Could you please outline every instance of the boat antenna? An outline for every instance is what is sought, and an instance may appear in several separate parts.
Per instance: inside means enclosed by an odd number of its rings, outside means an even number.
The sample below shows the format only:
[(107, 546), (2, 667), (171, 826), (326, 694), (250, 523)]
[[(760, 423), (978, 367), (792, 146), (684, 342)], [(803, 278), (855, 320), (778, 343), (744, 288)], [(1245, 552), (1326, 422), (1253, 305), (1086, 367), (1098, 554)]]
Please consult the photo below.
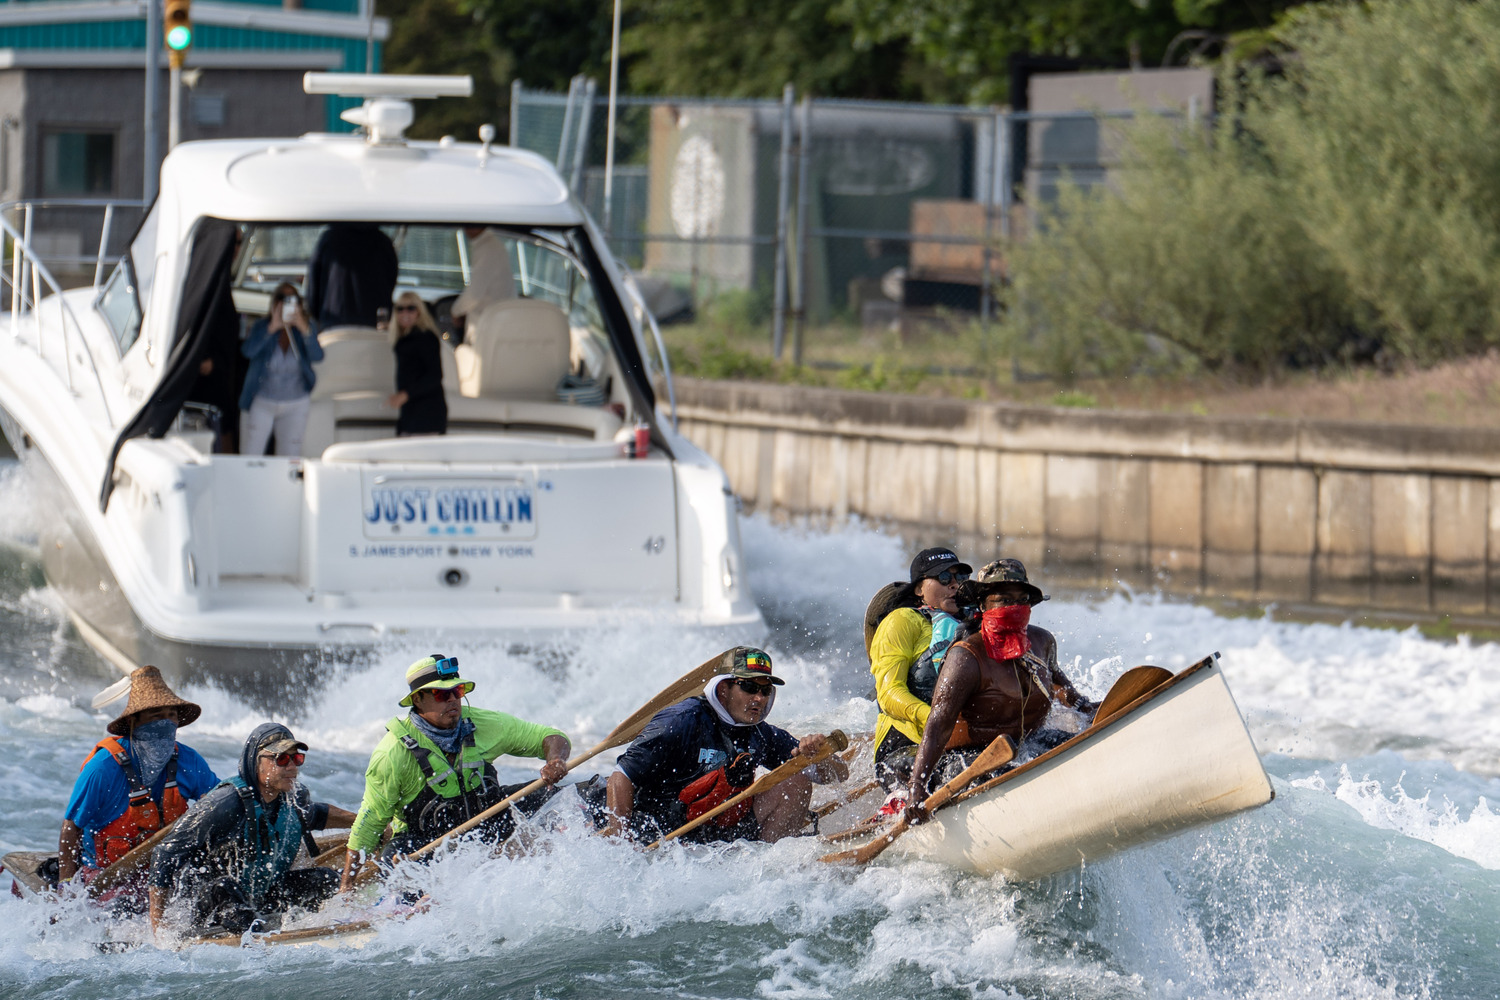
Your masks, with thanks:
[(365, 99), (361, 107), (347, 109), (340, 114), (342, 119), (363, 128), (368, 142), (373, 145), (402, 145), (405, 141), (404, 132), (414, 119), (412, 100), (445, 97), (470, 97), (473, 92), (472, 76), (455, 76), (329, 73), (307, 72), (302, 80), (305, 93)]

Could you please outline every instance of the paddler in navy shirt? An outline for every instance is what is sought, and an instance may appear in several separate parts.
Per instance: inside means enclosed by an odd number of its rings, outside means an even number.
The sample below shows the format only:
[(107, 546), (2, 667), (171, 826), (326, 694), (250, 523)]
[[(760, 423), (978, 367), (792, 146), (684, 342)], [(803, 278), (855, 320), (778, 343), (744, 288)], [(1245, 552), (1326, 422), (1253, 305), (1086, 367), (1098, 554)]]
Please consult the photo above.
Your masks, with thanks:
[[(724, 652), (720, 674), (708, 681), (704, 695), (684, 700), (657, 713), (622, 755), (608, 781), (605, 833), (618, 834), (627, 830), (637, 837), (653, 839), (682, 825), (729, 799), (752, 783), (757, 767), (775, 768), (799, 754), (810, 757), (821, 749), (826, 737), (818, 733), (799, 739), (764, 721), (775, 701), (775, 688), (785, 682), (772, 674), (771, 658), (763, 650), (742, 646)], [(732, 841), (739, 839), (773, 842), (800, 831), (807, 823), (812, 784), (842, 781), (848, 777), (848, 766), (832, 757), (719, 815), (682, 838), (694, 842)]]
[[(220, 781), (198, 751), (175, 741), (178, 729), (195, 721), (201, 714), (200, 706), (175, 696), (155, 666), (143, 666), (131, 674), (129, 699), (123, 712), (106, 727), (111, 735), (97, 744), (85, 760), (70, 797), (59, 836), (59, 876), (62, 883), (79, 876), (84, 883), (186, 811), (188, 802), (200, 798)], [(137, 912), (145, 910), (144, 875), (134, 884), (128, 883), (111, 898), (118, 905)]]

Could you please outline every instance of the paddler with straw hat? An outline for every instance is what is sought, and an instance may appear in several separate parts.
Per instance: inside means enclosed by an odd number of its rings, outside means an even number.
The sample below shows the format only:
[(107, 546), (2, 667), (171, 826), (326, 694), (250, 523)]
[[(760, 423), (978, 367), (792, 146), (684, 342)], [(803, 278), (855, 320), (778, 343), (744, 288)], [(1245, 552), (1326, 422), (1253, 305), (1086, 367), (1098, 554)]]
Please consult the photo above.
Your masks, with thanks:
[[(86, 756), (67, 805), (59, 837), (59, 878), (63, 883), (77, 877), (85, 883), (187, 810), (188, 803), (201, 797), (220, 782), (200, 753), (176, 740), (178, 730), (200, 718), (201, 707), (174, 694), (155, 665), (136, 668), (129, 676), (129, 697), (123, 711), (106, 726), (109, 735), (98, 742)], [(113, 903), (135, 913), (145, 910), (144, 884), (126, 883), (110, 897)]]

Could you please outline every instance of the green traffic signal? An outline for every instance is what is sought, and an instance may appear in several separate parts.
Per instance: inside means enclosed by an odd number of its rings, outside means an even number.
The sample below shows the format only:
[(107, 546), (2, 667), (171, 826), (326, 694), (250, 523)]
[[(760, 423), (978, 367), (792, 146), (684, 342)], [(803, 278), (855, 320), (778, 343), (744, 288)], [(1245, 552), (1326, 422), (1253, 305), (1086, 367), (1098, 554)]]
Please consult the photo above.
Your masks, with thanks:
[(172, 50), (183, 51), (189, 48), (192, 44), (192, 30), (190, 26), (184, 25), (178, 25), (173, 27), (167, 32), (166, 39), (167, 46)]

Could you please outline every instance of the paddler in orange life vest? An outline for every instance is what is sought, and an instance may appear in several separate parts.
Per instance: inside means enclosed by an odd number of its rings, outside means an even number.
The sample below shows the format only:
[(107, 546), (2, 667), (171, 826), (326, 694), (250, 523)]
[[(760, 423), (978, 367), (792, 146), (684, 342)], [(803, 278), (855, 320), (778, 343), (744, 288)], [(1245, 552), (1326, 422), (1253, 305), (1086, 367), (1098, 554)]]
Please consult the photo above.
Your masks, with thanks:
[[(1046, 725), (1054, 700), (1082, 714), (1086, 722), (1098, 705), (1078, 692), (1057, 664), (1056, 640), (1049, 631), (1030, 624), (1030, 609), (1048, 598), (1028, 579), (1024, 565), (1017, 559), (999, 559), (984, 566), (968, 586), (980, 603), (981, 617), (978, 631), (950, 647), (934, 690), (932, 704), (913, 767), (908, 802), (918, 803), (936, 786), (956, 775), (989, 743), (1004, 733), (1019, 746), (1018, 759), (1025, 759), (1053, 748), (1075, 733)], [(960, 718), (967, 724), (968, 736), (961, 747), (949, 747), (950, 738)]]
[[(219, 780), (199, 752), (176, 742), (177, 729), (198, 719), (202, 708), (173, 694), (155, 666), (143, 666), (132, 673), (128, 701), (123, 712), (106, 727), (111, 735), (97, 743), (83, 762), (62, 822), (59, 840), (59, 877), (63, 883), (77, 876), (85, 882), (187, 810), (188, 805), (218, 784)], [(144, 907), (144, 893), (136, 886), (115, 899), (128, 908)]]
[[(704, 695), (684, 700), (657, 713), (619, 758), (607, 784), (604, 833), (627, 833), (651, 841), (726, 801), (753, 782), (757, 768), (773, 769), (798, 754), (812, 755), (822, 747), (825, 737), (819, 733), (799, 739), (765, 721), (775, 700), (775, 689), (785, 682), (772, 674), (771, 657), (762, 650), (741, 645), (722, 654), (720, 672), (707, 683)], [(690, 842), (753, 840), (774, 842), (806, 827), (812, 784), (844, 781), (849, 767), (835, 756), (730, 809), (683, 837)]]

